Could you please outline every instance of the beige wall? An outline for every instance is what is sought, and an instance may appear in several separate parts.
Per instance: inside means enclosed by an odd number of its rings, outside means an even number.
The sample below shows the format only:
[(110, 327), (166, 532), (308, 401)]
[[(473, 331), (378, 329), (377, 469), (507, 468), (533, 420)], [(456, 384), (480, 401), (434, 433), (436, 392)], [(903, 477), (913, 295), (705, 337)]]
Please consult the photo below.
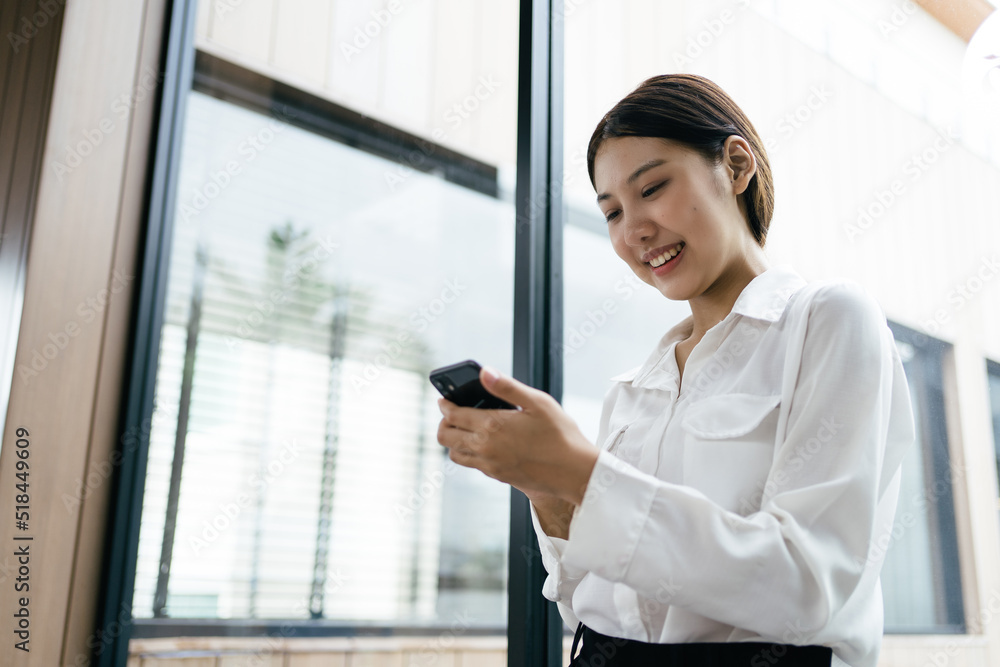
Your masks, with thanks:
[[(464, 0), (283, 0), (202, 0), (199, 4), (196, 47), (238, 63), (418, 135), (434, 138), (438, 143), (494, 164), (513, 165), (515, 160), (518, 4), (511, 0), (500, 2), (471, 2)], [(478, 93), (478, 108), (466, 117), (453, 111), (453, 106)]]

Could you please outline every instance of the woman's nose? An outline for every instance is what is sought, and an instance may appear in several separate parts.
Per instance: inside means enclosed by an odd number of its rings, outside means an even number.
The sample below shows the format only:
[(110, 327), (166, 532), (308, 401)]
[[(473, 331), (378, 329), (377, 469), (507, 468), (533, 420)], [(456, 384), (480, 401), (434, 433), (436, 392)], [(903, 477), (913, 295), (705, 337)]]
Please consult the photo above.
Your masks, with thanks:
[(641, 213), (635, 213), (625, 220), (625, 239), (628, 244), (633, 245), (642, 245), (651, 237), (655, 234), (655, 223)]

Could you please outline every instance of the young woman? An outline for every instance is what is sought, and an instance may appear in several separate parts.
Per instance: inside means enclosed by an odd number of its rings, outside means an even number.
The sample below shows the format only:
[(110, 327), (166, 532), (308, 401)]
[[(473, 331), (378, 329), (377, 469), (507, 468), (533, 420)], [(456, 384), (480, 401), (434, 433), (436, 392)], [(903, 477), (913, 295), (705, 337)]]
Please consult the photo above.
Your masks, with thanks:
[(771, 172), (761, 139), (742, 111), (717, 85), (702, 77), (681, 74), (650, 77), (601, 119), (589, 143), (588, 169), (615, 253), (645, 282), (669, 299), (688, 301), (692, 314), (668, 331), (641, 366), (613, 378), (602, 409), (597, 445), (590, 443), (551, 396), (485, 367), (480, 378), (490, 392), (520, 407), (516, 412), (461, 408), (442, 398), (438, 438), (454, 462), (478, 469), (523, 491), (529, 498), (547, 578), (543, 590), (575, 633), (572, 665), (843, 665), (875, 667), (881, 642), (883, 613), (879, 574), (895, 511), (902, 457), (914, 438), (913, 418), (902, 365), (881, 307), (867, 291), (848, 281), (806, 282), (788, 266), (770, 266), (763, 249), (774, 202)]

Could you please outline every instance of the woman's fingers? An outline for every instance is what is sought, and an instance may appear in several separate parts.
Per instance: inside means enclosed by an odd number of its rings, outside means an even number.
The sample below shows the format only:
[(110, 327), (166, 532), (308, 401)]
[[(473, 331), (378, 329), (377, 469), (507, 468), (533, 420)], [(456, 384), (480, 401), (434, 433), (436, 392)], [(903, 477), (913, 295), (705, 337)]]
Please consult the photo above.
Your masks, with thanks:
[(478, 429), (483, 418), (483, 414), (486, 410), (475, 408), (459, 406), (446, 399), (442, 398), (437, 401), (445, 421), (452, 426), (467, 431), (473, 431)]
[(453, 461), (462, 465), (475, 467), (490, 475), (497, 454), (502, 453), (504, 458), (521, 458), (512, 449), (519, 440), (515, 434), (503, 428), (507, 420), (514, 416), (527, 416), (520, 410), (488, 410), (458, 406), (445, 399), (440, 399), (439, 403), (443, 416), (438, 429), (438, 442), (452, 450), (450, 457)]
[(484, 409), (459, 406), (443, 398), (438, 400), (438, 404), (444, 418), (450, 425), (466, 431), (479, 432), (494, 432), (509, 418), (520, 413), (521, 411), (500, 409)]
[(538, 405), (540, 401), (550, 398), (548, 394), (523, 383), (509, 376), (500, 373), (490, 366), (484, 366), (480, 372), (480, 381), (488, 392), (511, 403), (524, 409), (529, 409)]
[(466, 442), (466, 438), (470, 435), (469, 431), (451, 425), (443, 418), (439, 424), (437, 438), (439, 443), (450, 450), (450, 456), (455, 463), (469, 464), (456, 458), (456, 454), (466, 457), (473, 455)]

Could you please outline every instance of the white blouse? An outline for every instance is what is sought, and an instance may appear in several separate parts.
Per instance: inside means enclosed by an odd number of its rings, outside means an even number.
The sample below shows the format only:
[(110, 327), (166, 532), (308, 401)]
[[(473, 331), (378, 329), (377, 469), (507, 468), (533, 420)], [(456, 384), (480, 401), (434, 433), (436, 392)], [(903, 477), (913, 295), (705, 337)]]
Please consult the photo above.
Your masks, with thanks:
[(568, 540), (547, 536), (530, 508), (547, 576), (542, 595), (555, 602), (571, 630), (580, 622), (603, 634), (656, 643), (754, 641), (832, 647), (835, 665), (875, 667), (882, 640), (883, 610), (879, 574), (892, 526), (901, 477), (901, 460), (915, 438), (911, 401), (900, 358), (881, 306), (865, 289), (846, 281), (806, 282), (788, 266), (775, 266), (754, 278), (743, 290), (729, 315), (706, 333), (689, 355), (680, 385), (674, 346), (692, 332), (690, 316), (667, 332), (643, 365), (615, 377), (604, 401), (598, 437), (601, 453), (569, 526)]

